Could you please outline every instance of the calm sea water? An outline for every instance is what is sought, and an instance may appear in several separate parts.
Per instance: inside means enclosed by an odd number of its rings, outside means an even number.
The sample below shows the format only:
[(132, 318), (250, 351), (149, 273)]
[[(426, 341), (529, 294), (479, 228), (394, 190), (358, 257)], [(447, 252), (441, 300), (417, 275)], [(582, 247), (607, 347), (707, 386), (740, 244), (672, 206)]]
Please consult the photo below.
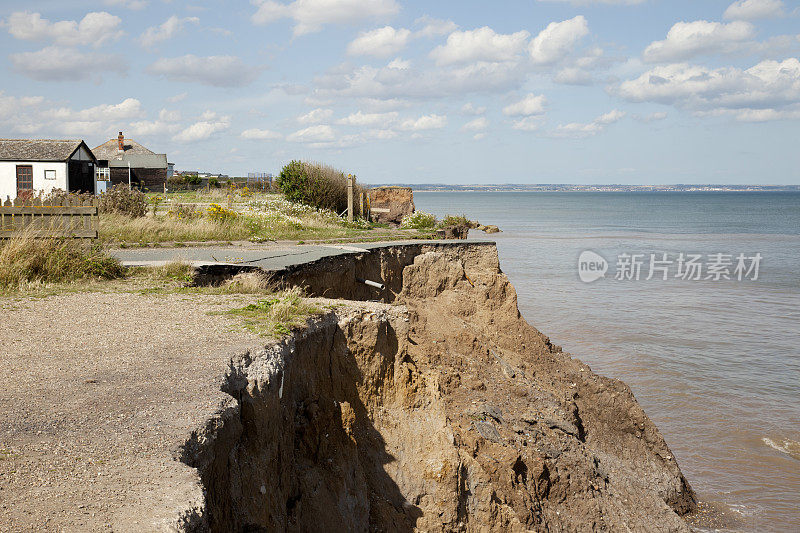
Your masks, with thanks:
[[(726, 508), (737, 518), (737, 531), (797, 531), (800, 526), (800, 193), (419, 193), (415, 194), (416, 209), (437, 214), (464, 214), (485, 224), (497, 224), (504, 233), (487, 236), (497, 241), (502, 267), (518, 290), (520, 308), (527, 320), (599, 373), (625, 380), (663, 434), (700, 499)], [(701, 255), (706, 267), (709, 254), (721, 253), (736, 256), (761, 256), (758, 280), (685, 280), (674, 277), (678, 264), (671, 265), (667, 282), (659, 275), (646, 281), (651, 252), (675, 261), (680, 253)], [(589, 284), (578, 278), (578, 256), (590, 249), (609, 261), (607, 276)], [(641, 280), (613, 280), (619, 254), (645, 254)], [(472, 231), (470, 238), (485, 238), (484, 233)]]

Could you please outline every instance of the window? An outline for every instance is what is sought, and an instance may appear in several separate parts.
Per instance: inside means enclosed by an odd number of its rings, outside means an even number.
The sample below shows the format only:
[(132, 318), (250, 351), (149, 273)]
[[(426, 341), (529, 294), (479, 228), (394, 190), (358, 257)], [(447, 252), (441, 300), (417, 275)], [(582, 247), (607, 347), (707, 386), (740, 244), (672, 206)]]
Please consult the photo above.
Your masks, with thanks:
[(32, 166), (24, 166), (20, 165), (16, 167), (17, 179), (17, 195), (19, 196), (22, 191), (33, 191), (33, 173)]
[(96, 167), (96, 181), (110, 181), (110, 168), (106, 167), (107, 168)]
[(54, 170), (45, 170), (44, 172), (44, 176), (45, 180), (55, 180), (56, 178), (56, 171)]

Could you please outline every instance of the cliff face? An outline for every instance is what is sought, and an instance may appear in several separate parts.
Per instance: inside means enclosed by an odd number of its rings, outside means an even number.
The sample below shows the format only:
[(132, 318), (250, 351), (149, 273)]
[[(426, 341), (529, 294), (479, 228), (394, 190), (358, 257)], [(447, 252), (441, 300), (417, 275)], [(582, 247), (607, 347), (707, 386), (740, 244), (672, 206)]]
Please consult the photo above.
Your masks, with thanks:
[(603, 530), (690, 531), (680, 516), (696, 507), (694, 495), (660, 434), (623, 383), (595, 375), (586, 365), (569, 357), (520, 317), (514, 289), (500, 270), (494, 247), (466, 245), (423, 251), (402, 269), (402, 285), (392, 304), (348, 302), (311, 321), (307, 329), (261, 352), (234, 357), (222, 387), (233, 399), (206, 427), (197, 431), (181, 450), (181, 460), (198, 469), (206, 490), (206, 507), (185, 517), (185, 529), (223, 531), (585, 531)]

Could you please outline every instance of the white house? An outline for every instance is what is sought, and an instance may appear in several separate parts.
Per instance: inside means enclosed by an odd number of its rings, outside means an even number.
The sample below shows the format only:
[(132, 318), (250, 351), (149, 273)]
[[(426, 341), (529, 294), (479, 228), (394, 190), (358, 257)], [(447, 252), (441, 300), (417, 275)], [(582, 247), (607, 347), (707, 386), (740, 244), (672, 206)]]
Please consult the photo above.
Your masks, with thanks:
[(97, 159), (83, 140), (42, 140), (0, 139), (0, 201), (16, 198), (23, 191), (46, 194), (54, 189), (60, 189), (72, 192), (96, 192), (96, 175)]

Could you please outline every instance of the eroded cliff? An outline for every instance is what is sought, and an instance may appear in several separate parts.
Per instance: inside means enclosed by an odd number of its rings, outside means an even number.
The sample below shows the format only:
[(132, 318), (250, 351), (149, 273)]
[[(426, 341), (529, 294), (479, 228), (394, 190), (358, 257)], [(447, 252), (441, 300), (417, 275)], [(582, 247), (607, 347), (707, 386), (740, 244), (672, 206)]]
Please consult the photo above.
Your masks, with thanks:
[(389, 253), (369, 268), (389, 282), (391, 303), (337, 301), (327, 313), (311, 320), (307, 328), (264, 350), (233, 357), (222, 388), (233, 398), (205, 427), (195, 432), (180, 452), (180, 459), (198, 470), (206, 492), (205, 507), (186, 514), (183, 529), (221, 531), (690, 531), (680, 516), (695, 508), (695, 497), (664, 440), (623, 383), (594, 374), (586, 365), (568, 356), (519, 316), (515, 290), (501, 271), (494, 246), (464, 244), (453, 247), (417, 248), (412, 254)]

